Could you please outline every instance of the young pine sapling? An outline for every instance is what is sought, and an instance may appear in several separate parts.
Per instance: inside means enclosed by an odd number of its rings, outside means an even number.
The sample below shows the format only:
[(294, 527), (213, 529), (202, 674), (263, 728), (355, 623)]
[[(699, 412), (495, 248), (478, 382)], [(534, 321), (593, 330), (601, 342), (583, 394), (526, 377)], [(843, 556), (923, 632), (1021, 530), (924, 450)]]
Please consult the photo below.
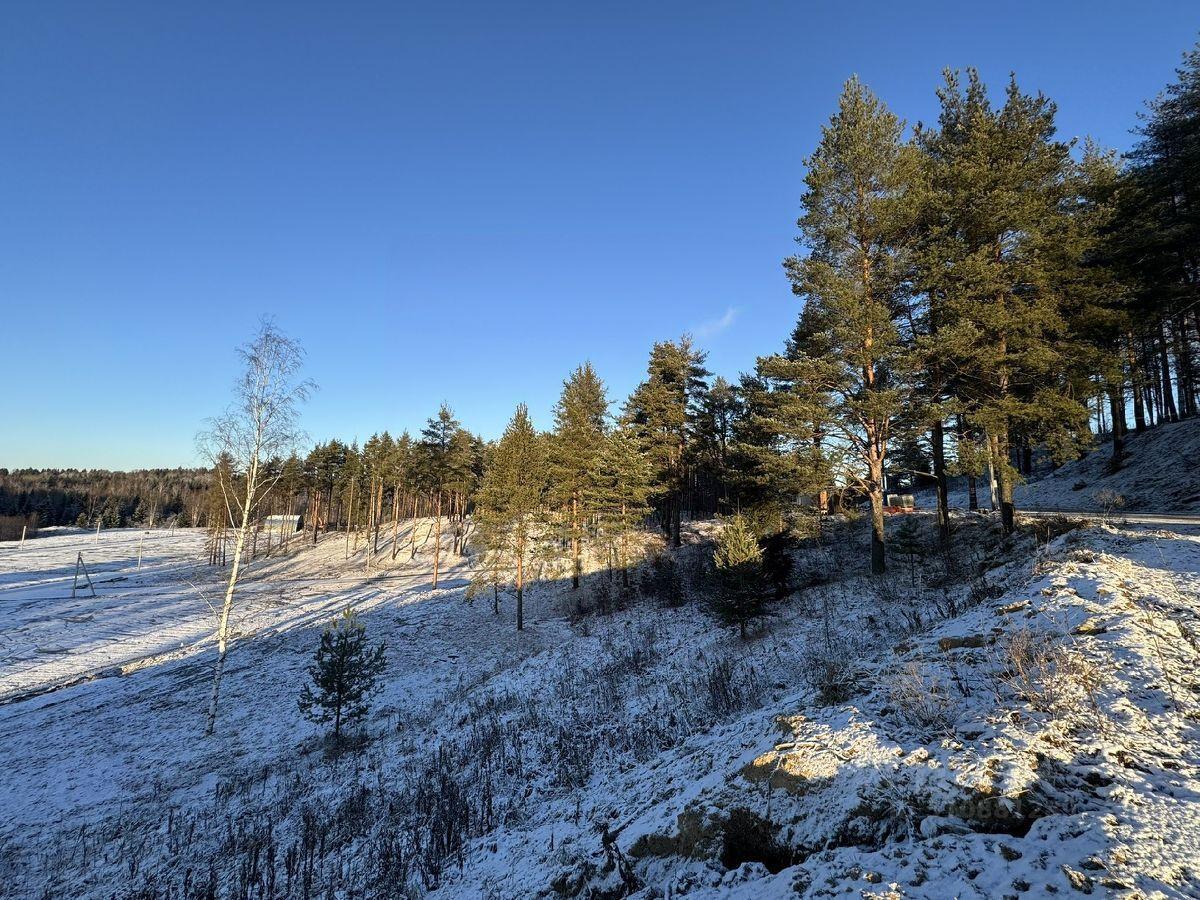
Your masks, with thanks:
[(350, 607), (343, 614), (331, 622), (323, 631), (314, 662), (308, 669), (313, 683), (304, 685), (299, 702), (300, 710), (312, 721), (323, 723), (334, 722), (333, 736), (335, 745), (340, 745), (343, 725), (363, 718), (367, 712), (371, 695), (376, 691), (378, 678), (385, 665), (385, 645), (381, 643), (373, 648), (369, 646), (365, 627)]

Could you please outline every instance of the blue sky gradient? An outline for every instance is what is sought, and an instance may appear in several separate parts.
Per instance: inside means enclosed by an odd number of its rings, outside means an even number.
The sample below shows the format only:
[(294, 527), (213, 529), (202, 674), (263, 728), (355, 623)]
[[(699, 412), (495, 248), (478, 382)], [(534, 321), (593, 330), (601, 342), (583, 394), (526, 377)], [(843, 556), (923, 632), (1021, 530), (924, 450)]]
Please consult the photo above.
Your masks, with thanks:
[(0, 466), (143, 467), (194, 463), (193, 437), (204, 418), (224, 408), (236, 367), (235, 348), (267, 313), (306, 346), (309, 373), (322, 387), (304, 414), (312, 438), (366, 439), (374, 430), (417, 430), (445, 399), (471, 429), (496, 437), (520, 400), (545, 428), (562, 379), (589, 358), (619, 400), (641, 379), (650, 342), (690, 331), (709, 352), (709, 368), (730, 378), (781, 346), (799, 311), (779, 264), (792, 250), (804, 166), (845, 79), (855, 72), (908, 122), (934, 119), (941, 69), (976, 65), (998, 96), (1009, 74), (1058, 101), (1060, 132), (1127, 149), (1138, 110), (1166, 84), (1200, 26), (1195, 2), (1137, 3), (366, 3), (6, 3), (0, 11), (0, 329), (9, 378), (0, 396)]

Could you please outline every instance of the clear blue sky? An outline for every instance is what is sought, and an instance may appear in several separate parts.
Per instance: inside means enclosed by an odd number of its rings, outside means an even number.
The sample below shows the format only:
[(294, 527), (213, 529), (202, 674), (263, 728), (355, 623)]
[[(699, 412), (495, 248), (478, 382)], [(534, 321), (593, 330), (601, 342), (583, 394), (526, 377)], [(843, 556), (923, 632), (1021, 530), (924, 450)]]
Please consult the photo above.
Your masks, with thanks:
[(0, 466), (132, 467), (191, 464), (200, 420), (224, 407), (236, 366), (233, 350), (265, 312), (305, 344), (320, 392), (305, 411), (305, 426), (315, 440), (417, 428), (446, 399), (471, 429), (495, 437), (519, 400), (545, 428), (563, 376), (588, 357), (619, 399), (640, 380), (651, 341), (691, 331), (709, 352), (710, 368), (730, 377), (781, 345), (799, 310), (779, 267), (793, 245), (803, 165), (846, 77), (856, 72), (907, 121), (934, 118), (940, 69), (976, 65), (997, 92), (1010, 71), (1059, 102), (1061, 132), (1126, 149), (1138, 109), (1166, 84), (1200, 26), (1195, 2), (863, 3), (312, 3), (8, 2), (0, 10), (0, 330), (7, 376), (0, 397)]

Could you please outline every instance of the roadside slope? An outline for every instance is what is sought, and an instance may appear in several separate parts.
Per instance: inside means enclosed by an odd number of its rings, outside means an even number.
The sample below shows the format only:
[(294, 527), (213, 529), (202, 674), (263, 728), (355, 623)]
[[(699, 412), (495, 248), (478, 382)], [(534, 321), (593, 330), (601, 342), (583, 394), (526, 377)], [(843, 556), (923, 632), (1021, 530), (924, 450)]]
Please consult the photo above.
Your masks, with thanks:
[(1154, 512), (1200, 512), (1200, 418), (1162, 425), (1138, 435), (1129, 435), (1123, 465), (1117, 471), (1111, 471), (1111, 445), (1107, 444), (1042, 478), (1017, 488), (1015, 498), (1018, 506), (1054, 509), (1098, 511), (1108, 508), (1117, 497), (1123, 498), (1118, 508)]

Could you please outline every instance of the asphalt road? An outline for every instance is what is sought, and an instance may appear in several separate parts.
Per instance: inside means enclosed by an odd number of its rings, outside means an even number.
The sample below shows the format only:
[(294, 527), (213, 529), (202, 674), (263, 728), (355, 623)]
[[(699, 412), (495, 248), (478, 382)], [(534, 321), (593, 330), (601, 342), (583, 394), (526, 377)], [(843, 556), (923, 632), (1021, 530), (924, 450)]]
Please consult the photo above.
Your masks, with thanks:
[(1200, 515), (1188, 513), (1162, 512), (1144, 512), (1119, 509), (1111, 512), (1068, 509), (1031, 508), (1017, 507), (1017, 516), (1029, 516), (1040, 517), (1059, 516), (1126, 523), (1152, 525), (1200, 525)]

